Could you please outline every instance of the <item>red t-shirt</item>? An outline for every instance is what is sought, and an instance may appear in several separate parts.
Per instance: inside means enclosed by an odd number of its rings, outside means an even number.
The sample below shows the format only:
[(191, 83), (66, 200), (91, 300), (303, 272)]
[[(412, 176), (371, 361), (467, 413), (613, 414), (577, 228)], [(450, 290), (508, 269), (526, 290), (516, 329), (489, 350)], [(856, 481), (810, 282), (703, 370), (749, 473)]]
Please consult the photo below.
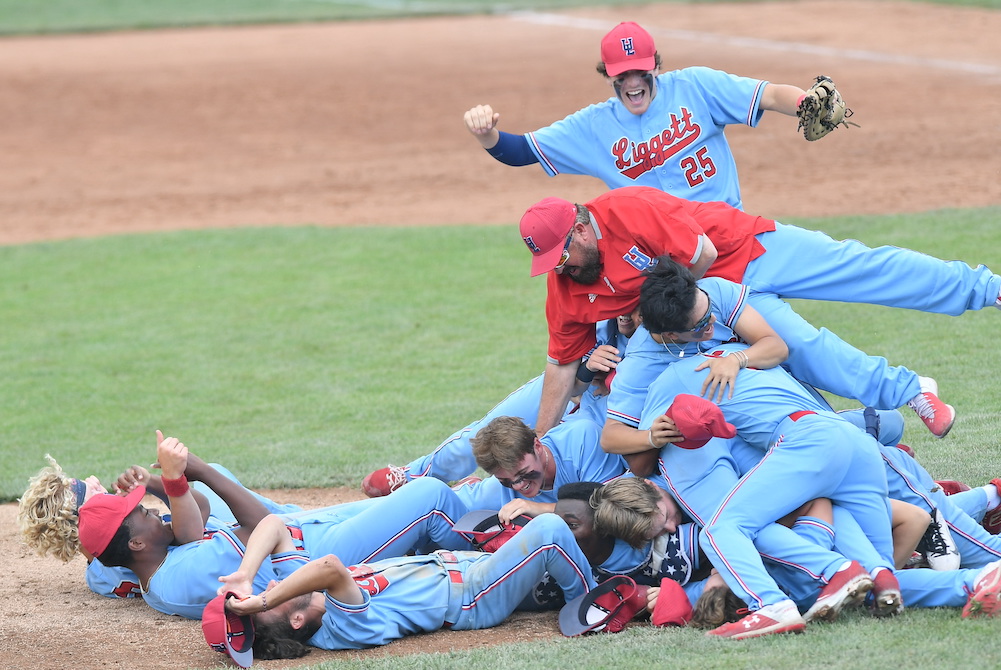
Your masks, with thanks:
[(549, 272), (546, 311), (550, 337), (549, 359), (559, 364), (569, 364), (586, 354), (595, 343), (594, 324), (632, 311), (636, 306), (644, 277), (641, 273), (657, 256), (666, 255), (689, 268), (701, 252), (700, 238), (704, 233), (718, 250), (718, 258), (705, 274), (740, 282), (748, 263), (765, 251), (754, 235), (775, 229), (774, 221), (747, 214), (723, 202), (701, 203), (684, 200), (650, 187), (626, 187), (612, 190), (584, 204), (595, 219), (598, 249), (604, 265), (602, 277), (594, 284), (583, 285), (555, 272)]

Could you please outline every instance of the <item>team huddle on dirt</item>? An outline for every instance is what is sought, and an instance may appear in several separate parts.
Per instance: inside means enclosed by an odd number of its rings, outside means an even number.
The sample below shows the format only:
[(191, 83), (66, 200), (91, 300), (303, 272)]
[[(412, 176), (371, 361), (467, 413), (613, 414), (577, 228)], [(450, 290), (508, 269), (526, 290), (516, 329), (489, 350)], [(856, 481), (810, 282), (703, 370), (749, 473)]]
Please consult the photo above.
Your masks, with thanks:
[[(175, 438), (156, 433), (158, 474), (132, 465), (107, 490), (95, 478), (73, 479), (50, 458), (20, 499), (19, 520), (26, 542), (43, 555), (88, 557), (87, 585), (107, 597), (140, 597), (157, 611), (200, 620), (207, 643), (243, 668), (260, 659), (301, 657), (311, 649), (363, 649), (419, 632), (495, 627), (516, 610), (559, 610), (559, 628), (566, 636), (619, 632), (632, 621), (707, 629), (707, 635), (733, 639), (803, 631), (811, 622), (832, 621), (846, 607), (866, 607), (875, 617), (895, 616), (908, 607), (961, 607), (963, 616), (994, 616), (1001, 596), (1001, 478), (973, 489), (956, 481), (935, 481), (903, 442), (905, 406), (939, 439), (952, 429), (957, 411), (939, 398), (936, 381), (862, 351), (797, 315), (786, 299), (861, 302), (950, 315), (1001, 306), (1001, 275), (895, 246), (871, 248), (744, 212), (735, 163), (724, 133), (727, 124), (756, 126), (767, 110), (798, 118), (798, 129), (812, 142), (851, 122), (852, 115), (830, 78), (818, 75), (808, 90), (696, 67), (664, 72), (650, 33), (626, 21), (602, 37), (598, 70), (615, 94), (536, 131), (516, 135), (498, 130), (500, 114), (481, 104), (464, 113), (465, 126), (493, 159), (514, 167), (539, 163), (547, 175), (580, 174), (600, 178), (610, 190), (583, 204), (550, 196), (526, 208), (519, 225), (534, 276), (546, 276), (547, 367), (485, 415), (407, 465), (379, 468), (361, 482), (368, 499), (312, 510), (276, 503), (245, 487), (222, 465), (205, 463)], [(858, 402), (859, 409), (835, 413), (818, 389)], [(167, 503), (169, 518), (141, 502), (148, 493)]]

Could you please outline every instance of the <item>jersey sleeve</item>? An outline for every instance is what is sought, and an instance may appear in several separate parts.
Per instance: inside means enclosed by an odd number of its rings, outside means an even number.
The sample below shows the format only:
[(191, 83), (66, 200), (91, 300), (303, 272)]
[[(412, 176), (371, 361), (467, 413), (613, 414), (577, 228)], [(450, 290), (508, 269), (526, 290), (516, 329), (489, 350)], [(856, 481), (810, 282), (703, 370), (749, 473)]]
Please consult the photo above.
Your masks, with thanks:
[(547, 175), (568, 174), (593, 175), (595, 162), (603, 158), (595, 147), (600, 146), (595, 140), (591, 125), (610, 112), (606, 108), (613, 104), (613, 98), (604, 102), (588, 106), (550, 125), (525, 135), (530, 147)]
[(769, 82), (736, 75), (706, 67), (696, 66), (680, 71), (679, 80), (690, 82), (698, 88), (707, 104), (713, 121), (719, 125), (741, 124), (755, 128), (764, 113), (760, 108), (761, 94)]

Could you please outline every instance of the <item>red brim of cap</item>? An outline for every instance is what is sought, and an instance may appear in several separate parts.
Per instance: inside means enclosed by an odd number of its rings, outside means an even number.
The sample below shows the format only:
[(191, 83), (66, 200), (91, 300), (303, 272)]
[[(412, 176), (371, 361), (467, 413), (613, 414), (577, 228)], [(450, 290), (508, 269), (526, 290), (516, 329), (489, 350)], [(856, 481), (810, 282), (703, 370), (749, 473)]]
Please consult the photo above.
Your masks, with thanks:
[(530, 277), (533, 277), (544, 274), (554, 269), (559, 262), (563, 252), (563, 246), (558, 246), (553, 249), (538, 255), (533, 255)]
[(636, 588), (635, 584), (631, 578), (623, 576), (615, 576), (599, 584), (595, 588), (565, 604), (560, 611), (558, 621), (561, 632), (564, 636), (575, 637), (600, 628), (619, 611), (627, 599), (632, 596)]
[(654, 56), (633, 59), (613, 64), (607, 63), (605, 65), (608, 76), (613, 77), (617, 77), (623, 73), (631, 70), (650, 71), (656, 68), (656, 60)]

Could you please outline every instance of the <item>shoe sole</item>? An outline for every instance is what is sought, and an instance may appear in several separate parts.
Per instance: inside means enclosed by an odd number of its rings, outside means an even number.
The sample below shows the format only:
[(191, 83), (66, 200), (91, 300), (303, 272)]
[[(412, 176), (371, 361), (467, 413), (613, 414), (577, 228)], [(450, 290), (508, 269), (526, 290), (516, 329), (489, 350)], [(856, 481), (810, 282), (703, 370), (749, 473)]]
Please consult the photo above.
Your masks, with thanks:
[(805, 631), (806, 622), (797, 622), (791, 624), (777, 625), (763, 629), (726, 636), (718, 635), (714, 635), (711, 631), (706, 633), (707, 636), (717, 637), (722, 639), (737, 640), (747, 639), (775, 634), (799, 634)]
[(887, 591), (876, 597), (874, 607), (872, 612), (874, 616), (882, 618), (897, 615), (902, 611), (901, 596), (900, 592), (891, 591)]
[(815, 603), (803, 617), (806, 622), (817, 621), (831, 622), (836, 620), (842, 610), (860, 606), (874, 586), (871, 576), (865, 575), (860, 575), (847, 583), (841, 592), (828, 597), (824, 603)]

